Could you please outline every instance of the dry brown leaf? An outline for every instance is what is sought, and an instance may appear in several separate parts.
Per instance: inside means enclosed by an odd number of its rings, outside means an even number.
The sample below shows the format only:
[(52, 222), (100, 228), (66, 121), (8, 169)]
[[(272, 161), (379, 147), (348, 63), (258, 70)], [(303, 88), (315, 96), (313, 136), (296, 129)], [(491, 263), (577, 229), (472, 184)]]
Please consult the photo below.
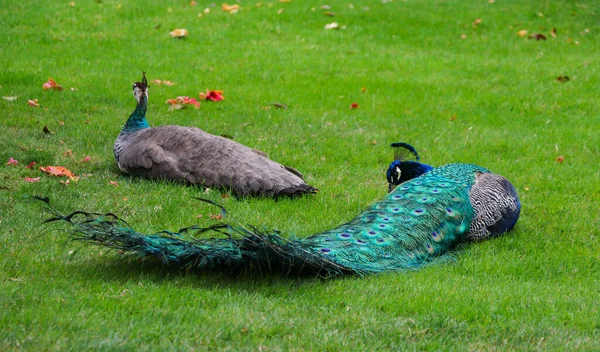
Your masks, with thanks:
[(51, 132), (47, 126), (45, 125), (42, 130), (45, 134), (54, 134), (54, 132)]
[(565, 83), (569, 81), (571, 79), (567, 76), (560, 76), (556, 78), (557, 81), (561, 83)]
[(526, 30), (521, 30), (517, 32), (517, 35), (521, 37), (525, 37), (528, 33), (528, 31)]
[(538, 33), (534, 33), (529, 36), (530, 39), (536, 39), (537, 41), (542, 40), (547, 40), (547, 38), (544, 34)]
[(556, 38), (557, 35), (556, 28), (553, 28), (550, 34), (552, 37)]

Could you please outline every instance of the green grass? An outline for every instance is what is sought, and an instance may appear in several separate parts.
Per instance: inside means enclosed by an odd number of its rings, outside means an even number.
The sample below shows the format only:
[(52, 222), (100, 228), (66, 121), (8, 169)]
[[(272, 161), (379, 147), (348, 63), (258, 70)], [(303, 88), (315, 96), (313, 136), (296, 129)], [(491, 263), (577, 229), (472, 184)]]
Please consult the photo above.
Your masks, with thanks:
[[(600, 150), (599, 127), (600, 7), (594, 0), (568, 1), (399, 1), (328, 1), (336, 17), (325, 17), (322, 2), (294, 0), (289, 3), (244, 1), (238, 14), (222, 13), (219, 4), (201, 18), (197, 16), (211, 1), (192, 8), (187, 1), (76, 1), (73, 8), (65, 1), (8, 0), (0, 9), (0, 95), (19, 97), (15, 102), (0, 100), (0, 240), (0, 350), (383, 350), (599, 350), (600, 241)], [(191, 198), (200, 195), (223, 203), (240, 222), (265, 225), (302, 236), (339, 225), (385, 194), (384, 170), (392, 157), (388, 143), (398, 141), (413, 143), (427, 163), (469, 162), (479, 164), (507, 177), (517, 187), (524, 208), (516, 230), (501, 238), (460, 248), (456, 261), (409, 272), (332, 280), (247, 277), (173, 272), (155, 265), (121, 259), (116, 253), (67, 241), (68, 234), (40, 223), (49, 216), (41, 205), (25, 199), (32, 194), (48, 195), (59, 210), (113, 211), (144, 232), (195, 224), (209, 225), (216, 210)], [(177, 124), (198, 126), (214, 134), (225, 134), (303, 172), (308, 182), (322, 190), (317, 196), (277, 202), (267, 199), (221, 199), (221, 193), (171, 183), (132, 179), (120, 174), (113, 160), (111, 145), (135, 104), (130, 89), (144, 69), (151, 80), (164, 78), (178, 83), (172, 87), (152, 85), (148, 117), (151, 125)], [(165, 100), (180, 95), (194, 96), (206, 88), (224, 90), (225, 102), (203, 104), (199, 110), (168, 111)], [(78, 174), (93, 174), (67, 186), (39, 171), (23, 168), (32, 160), (41, 165), (63, 165)], [(547, 34), (549, 40), (537, 41), (517, 36), (521, 29)], [(50, 76), (64, 87), (62, 92), (42, 91), (42, 85)], [(169, 30), (186, 27), (190, 37), (180, 40), (171, 39)], [(289, 110), (265, 109), (272, 101), (289, 105)], [(326, 31), (324, 25), (335, 20), (346, 29)], [(26, 100), (39, 98), (40, 108), (29, 107)], [(16, 167), (2, 165), (11, 157), (20, 161)], [(39, 183), (26, 183), (23, 178), (43, 176)], [(555, 78), (567, 75), (571, 81), (559, 84)], [(479, 17), (483, 21), (474, 29), (471, 23)], [(56, 133), (45, 136), (43, 126)], [(348, 108), (356, 101), (360, 109)]]

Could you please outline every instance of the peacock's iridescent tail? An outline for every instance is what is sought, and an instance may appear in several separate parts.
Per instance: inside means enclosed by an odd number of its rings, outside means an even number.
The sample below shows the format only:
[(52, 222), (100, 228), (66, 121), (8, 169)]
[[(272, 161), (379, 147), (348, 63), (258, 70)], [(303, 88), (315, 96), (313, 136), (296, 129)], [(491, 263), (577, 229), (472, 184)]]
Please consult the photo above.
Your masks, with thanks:
[(65, 221), (71, 224), (75, 239), (90, 242), (145, 257), (155, 257), (167, 265), (182, 265), (205, 269), (230, 269), (253, 270), (292, 274), (308, 272), (326, 277), (344, 274), (365, 274), (419, 268), (444, 256), (457, 244), (472, 239), (484, 239), (512, 229), (519, 215), (520, 205), (514, 187), (504, 178), (476, 165), (462, 164), (450, 164), (436, 168), (428, 167), (422, 175), (400, 184), (392, 192), (350, 221), (334, 229), (325, 231), (303, 239), (287, 239), (275, 231), (229, 223), (223, 223), (204, 228), (193, 226), (175, 232), (163, 231), (149, 235), (138, 233), (129, 224), (113, 215), (78, 212), (65, 216), (58, 214), (46, 222)]

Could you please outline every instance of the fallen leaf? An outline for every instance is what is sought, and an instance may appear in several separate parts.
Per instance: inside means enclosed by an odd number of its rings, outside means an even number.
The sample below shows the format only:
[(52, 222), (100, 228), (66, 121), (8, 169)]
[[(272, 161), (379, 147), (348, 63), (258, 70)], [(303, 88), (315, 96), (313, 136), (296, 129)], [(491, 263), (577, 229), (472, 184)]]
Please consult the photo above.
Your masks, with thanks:
[(563, 163), (565, 158), (563, 157), (565, 156), (558, 156), (556, 159), (557, 162), (559, 163)]
[(190, 98), (186, 96), (178, 96), (177, 98), (173, 99), (167, 99), (166, 103), (171, 105), (170, 111), (171, 110), (176, 110), (181, 109), (189, 105), (193, 105), (196, 109), (200, 107), (200, 102), (199, 102), (193, 98)]
[(158, 85), (162, 85), (171, 86), (175, 85), (177, 84), (168, 80), (163, 80), (157, 79), (151, 82)]
[(68, 150), (64, 152), (63, 155), (66, 156), (72, 156), (73, 152), (72, 154), (72, 150)]
[(198, 4), (198, 2), (196, 1), (191, 1), (190, 4), (190, 6), (197, 6)]
[(185, 29), (176, 29), (172, 31), (171, 30), (170, 35), (174, 38), (183, 38), (187, 36), (188, 35), (188, 31)]
[(30, 169), (34, 168), (32, 167), (36, 165), (37, 164), (33, 161), (29, 163), (26, 167), (26, 168)]
[(206, 93), (200, 92), (199, 95), (200, 99), (210, 101), (220, 101), (224, 100), (223, 91), (221, 90), (212, 90), (206, 89)]
[(31, 177), (25, 177), (25, 182), (33, 183), (38, 182), (40, 181), (41, 177), (29, 178)]
[(60, 184), (64, 186), (66, 186), (70, 184), (70, 179), (65, 180), (67, 181), (59, 181)]
[(286, 10), (282, 8), (278, 10), (277, 13), (278, 15), (283, 13), (283, 12)]
[(226, 12), (233, 13), (237, 12), (240, 8), (240, 6), (236, 4), (232, 5), (228, 5), (227, 3), (223, 3), (222, 6), (222, 11)]
[(65, 124), (65, 122), (63, 121), (57, 121), (58, 125), (64, 126)]
[(478, 25), (482, 23), (482, 19), (480, 18), (475, 20), (472, 22), (472, 26), (475, 30), (478, 26)]
[(530, 39), (536, 39), (537, 41), (542, 40), (547, 40), (547, 38), (544, 34), (538, 33), (534, 33), (529, 36)]
[(457, 118), (457, 116), (453, 115), (455, 116), (451, 116), (450, 119), (450, 121), (455, 121)]
[(75, 2), (69, 2), (69, 6), (74, 7), (75, 6)]
[(333, 23), (326, 24), (324, 28), (327, 30), (338, 29), (339, 29), (339, 24), (336, 22), (331, 22)]
[(222, 215), (220, 214), (211, 214), (208, 216), (212, 219), (216, 220), (220, 220), (222, 219)]
[(70, 179), (74, 180), (78, 180), (78, 177), (74, 175), (71, 171), (64, 167), (60, 166), (49, 166), (45, 167), (39, 167), (40, 171), (44, 172), (51, 176), (66, 176)]
[(224, 193), (220, 196), (225, 199), (230, 198), (230, 194), (226, 193)]
[(361, 87), (361, 92), (364, 93), (368, 90), (366, 89), (368, 88), (364, 87), (362, 89)]
[(88, 173), (84, 173), (80, 175), (83, 177), (91, 177), (94, 175), (89, 173)]
[(350, 108), (352, 109), (356, 109), (359, 108), (359, 107), (358, 103), (354, 102), (352, 103)]
[(334, 17), (337, 15), (333, 12), (328, 11), (324, 13), (326, 15), (324, 16)]
[(46, 90), (53, 90), (62, 91), (63, 89), (63, 87), (62, 86), (57, 84), (52, 78), (49, 78), (48, 81), (43, 84), (43, 89)]
[(91, 159), (91, 157), (90, 156), (86, 156), (82, 161), (84, 163), (86, 163), (90, 161)]
[(277, 108), (287, 110), (288, 108), (289, 107), (285, 104), (276, 102), (274, 102), (270, 104)]
[(42, 130), (45, 134), (54, 134), (54, 132), (51, 132), (47, 126), (45, 125)]
[(552, 37), (556, 38), (557, 35), (556, 28), (553, 28), (550, 34)]
[(235, 138), (231, 135), (227, 134), (221, 134), (220, 136), (224, 138), (226, 138), (232, 140)]
[(557, 81), (561, 83), (565, 83), (569, 81), (571, 79), (567, 76), (560, 76), (556, 78), (556, 82)]
[(109, 181), (109, 184), (113, 186), (118, 187), (118, 183), (115, 181)]
[(10, 102), (17, 100), (18, 97), (16, 96), (3, 96), (3, 99)]
[(377, 144), (377, 142), (374, 138), (370, 143), (370, 144), (375, 145)]
[(464, 34), (463, 34), (459, 37), (462, 39), (466, 39), (467, 36)]
[(325, 10), (329, 10), (331, 7), (328, 5), (321, 5), (320, 8)]
[(517, 35), (521, 37), (523, 37), (527, 35), (528, 33), (528, 31), (526, 30), (521, 30), (517, 32)]
[(13, 157), (9, 158), (9, 161), (4, 165), (16, 166), (18, 164), (18, 160), (14, 159), (12, 158)]
[(34, 99), (32, 100), (28, 100), (28, 105), (31, 106), (36, 107), (40, 106), (38, 102), (38, 99)]

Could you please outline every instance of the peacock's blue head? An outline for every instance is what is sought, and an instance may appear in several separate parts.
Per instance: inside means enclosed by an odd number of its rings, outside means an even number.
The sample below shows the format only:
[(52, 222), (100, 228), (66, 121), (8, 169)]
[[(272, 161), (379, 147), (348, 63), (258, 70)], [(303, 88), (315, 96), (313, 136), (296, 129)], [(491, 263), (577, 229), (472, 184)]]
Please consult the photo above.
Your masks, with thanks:
[(142, 82), (137, 82), (133, 84), (133, 94), (138, 104), (142, 101), (142, 97), (143, 99), (144, 97), (147, 102), (148, 94), (148, 88), (147, 79), (144, 71), (143, 73), (143, 77)]
[[(420, 176), (434, 168), (429, 165), (425, 164), (419, 162), (420, 158), (414, 147), (406, 143), (399, 142), (390, 144), (395, 150), (394, 156), (395, 160), (389, 165), (386, 176), (388, 183), (388, 192), (392, 192), (399, 184)], [(407, 160), (410, 158), (414, 158), (414, 160)]]

